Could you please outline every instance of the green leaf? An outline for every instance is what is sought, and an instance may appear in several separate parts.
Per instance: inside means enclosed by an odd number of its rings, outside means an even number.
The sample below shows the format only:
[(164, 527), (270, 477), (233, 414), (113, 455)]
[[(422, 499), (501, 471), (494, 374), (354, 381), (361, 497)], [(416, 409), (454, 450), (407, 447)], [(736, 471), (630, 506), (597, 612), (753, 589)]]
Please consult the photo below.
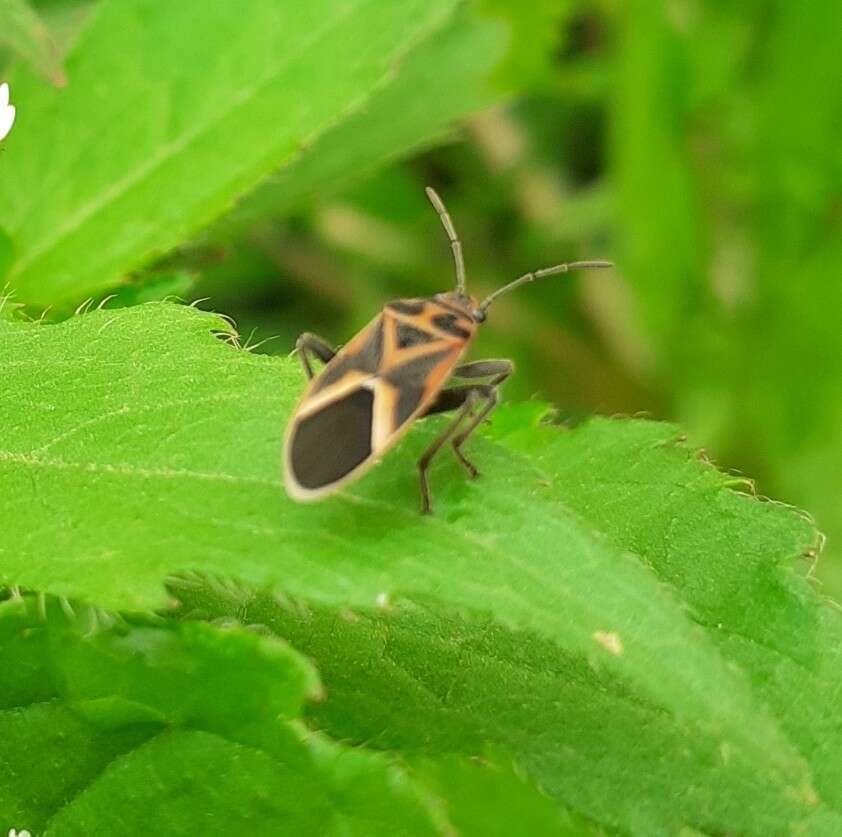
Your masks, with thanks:
[(385, 164), (447, 137), (451, 124), (500, 100), (511, 90), (541, 75), (546, 69), (548, 55), (561, 30), (561, 20), (572, 12), (570, 6), (551, 0), (527, 6), (510, 0), (486, 0), (463, 3), (449, 23), (410, 52), (392, 81), (373, 95), (365, 107), (323, 136), (297, 160), (277, 174), (236, 207), (220, 226), (227, 237), (253, 222), (289, 212), (311, 196), (338, 191)]
[(537, 795), (535, 789), (522, 778), (501, 758), (466, 760), (451, 756), (434, 760), (426, 757), (413, 759), (411, 773), (414, 779), (422, 782), (446, 801), (446, 808), (450, 819), (459, 834), (469, 837), (507, 837), (516, 833), (524, 835), (563, 835), (573, 837), (605, 834), (602, 830), (571, 812), (559, 812), (556, 805), (548, 798)]
[[(11, 239), (0, 226), (0, 279), (4, 276), (12, 262), (13, 258), (13, 243)], [(4, 296), (7, 294), (4, 291)]]
[(160, 3), (150, 0), (105, 0), (68, 58), (68, 88), (62, 91), (48, 89), (23, 72), (15, 82), (20, 121), (5, 147), (0, 194), (3, 226), (14, 240), (16, 258), (7, 276), (21, 300), (40, 305), (72, 302), (114, 286), (126, 272), (176, 244), (229, 207), (231, 202), (349, 113), (362, 106), (407, 49), (445, 21), (455, 1), (316, 0), (309, 3), (280, 5), (272, 0), (251, 0), (240, 4)]
[[(118, 834), (142, 833), (152, 811), (165, 834), (231, 834), (231, 828), (252, 834), (373, 835), (475, 834), (480, 810), (499, 820), (507, 803), (515, 803), (524, 822), (539, 824), (542, 834), (561, 834), (558, 814), (548, 801), (505, 769), (496, 769), (493, 775), (452, 758), (439, 762), (429, 760), (407, 771), (380, 755), (334, 743), (293, 723), (306, 697), (316, 694), (317, 680), (303, 659), (277, 638), (199, 623), (118, 623), (88, 608), (68, 617), (57, 602), (43, 598), (5, 601), (0, 609), (0, 828), (25, 828), (50, 835), (102, 832)], [(490, 801), (480, 795), (493, 788), (499, 797)]]
[(799, 799), (768, 784), (715, 733), (679, 722), (594, 665), (594, 659), (567, 653), (527, 632), (509, 632), (486, 620), (443, 616), (435, 609), (397, 601), (387, 608), (351, 612), (315, 606), (181, 578), (171, 585), (189, 619), (232, 616), (270, 628), (316, 661), (324, 677), (328, 700), (311, 708), (312, 723), (334, 736), (415, 757), (455, 753), (478, 756), (488, 742), (515, 755), (540, 785), (565, 804), (604, 825), (637, 834), (674, 833), (688, 823), (706, 832), (771, 833), (783, 822), (803, 823), (807, 833), (820, 832), (821, 822), (839, 824), (842, 735), (828, 728), (842, 690), (842, 620), (835, 611), (823, 610), (811, 636), (818, 649), (808, 665), (722, 627), (712, 633), (729, 659), (751, 673), (758, 700), (771, 706), (801, 751), (809, 756), (821, 802), (803, 789)]
[(566, 20), (573, 14), (576, 4), (570, 0), (535, 0), (527, 5), (516, 0), (479, 0), (480, 6), (490, 14), (504, 18), (510, 22), (512, 32), (508, 51), (498, 76), (506, 82), (522, 85), (539, 84), (549, 76), (552, 66), (551, 58), (553, 50), (558, 48)]
[(59, 51), (47, 28), (26, 0), (3, 0), (0, 4), (0, 45), (6, 45), (22, 58), (30, 63), (35, 70), (57, 86), (63, 86), (66, 82)]
[(423, 421), (396, 452), (349, 491), (316, 506), (293, 504), (282, 493), (279, 462), (282, 428), (303, 384), (297, 361), (249, 355), (214, 338), (213, 331), (230, 335), (230, 325), (216, 316), (163, 303), (124, 310), (97, 311), (51, 326), (0, 321), (0, 366), (6, 371), (0, 414), (5, 433), (0, 458), (0, 489), (7, 500), (0, 518), (0, 566), (4, 581), (88, 600), (107, 607), (138, 609), (162, 605), (164, 577), (182, 571), (229, 575), (322, 605), (362, 608), (400, 597), (429, 601), (437, 614), (490, 614), (498, 625), (529, 632), (541, 647), (588, 661), (638, 703), (713, 744), (710, 751), (766, 785), (777, 800), (788, 800), (799, 819), (808, 820), (818, 792), (806, 758), (783, 723), (756, 694), (751, 673), (736, 665), (722, 649), (721, 634), (744, 637), (811, 669), (827, 656), (811, 591), (788, 564), (814, 544), (813, 527), (797, 513), (733, 492), (733, 483), (677, 444), (672, 426), (639, 421), (595, 421), (567, 434), (546, 426), (509, 431), (497, 442), (477, 438), (472, 452), (485, 471), (482, 479), (471, 483), (447, 457), (432, 472), (438, 514), (420, 517), (414, 463), (441, 423)]
[(221, 224), (228, 236), (249, 223), (288, 212), (317, 192), (335, 191), (368, 174), (375, 168), (441, 138), (455, 120), (490, 105), (503, 94), (490, 83), (492, 74), (504, 55), (506, 40), (505, 25), (499, 21), (480, 17), (469, 4), (463, 4), (448, 24), (414, 49), (408, 56), (391, 82), (373, 95), (365, 107), (324, 135), (298, 159), (269, 180), (253, 194), (247, 197)]

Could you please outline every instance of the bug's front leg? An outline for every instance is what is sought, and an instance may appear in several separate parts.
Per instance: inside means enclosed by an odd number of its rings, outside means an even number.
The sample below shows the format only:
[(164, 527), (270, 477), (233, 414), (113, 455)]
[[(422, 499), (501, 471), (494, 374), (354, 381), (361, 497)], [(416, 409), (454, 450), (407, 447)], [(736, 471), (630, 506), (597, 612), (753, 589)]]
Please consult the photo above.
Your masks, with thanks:
[(314, 374), (309, 355), (313, 355), (326, 364), (336, 355), (336, 350), (331, 347), (326, 341), (316, 335), (309, 333), (302, 333), (296, 341), (295, 350), (299, 355), (303, 367), (308, 380), (312, 380)]

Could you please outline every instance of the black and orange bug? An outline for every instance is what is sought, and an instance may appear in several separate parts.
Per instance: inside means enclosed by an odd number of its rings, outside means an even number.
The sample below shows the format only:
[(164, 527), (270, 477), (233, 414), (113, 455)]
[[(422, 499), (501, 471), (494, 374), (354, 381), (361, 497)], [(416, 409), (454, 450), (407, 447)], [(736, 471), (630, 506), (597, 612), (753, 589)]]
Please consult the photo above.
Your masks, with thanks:
[[(405, 434), (416, 418), (458, 409), (457, 415), (423, 454), (418, 464), (423, 513), (432, 511), (427, 471), (434, 456), (450, 440), (456, 457), (473, 478), (480, 473), (461, 448), (476, 428), (486, 419), (499, 401), (499, 386), (513, 371), (513, 362), (504, 359), (482, 360), (457, 366), (493, 301), (506, 292), (537, 279), (578, 269), (612, 267), (609, 261), (579, 261), (530, 272), (495, 291), (481, 303), (467, 294), (461, 244), (442, 200), (431, 187), (425, 192), (439, 215), (450, 242), (456, 269), (456, 289), (427, 298), (403, 299), (388, 303), (375, 319), (338, 352), (319, 337), (305, 332), (295, 344), (309, 383), (288, 424), (284, 446), (285, 485), (290, 497), (301, 502), (321, 499), (361, 476)], [(310, 355), (327, 365), (315, 376)], [(450, 379), (463, 384), (444, 388)]]

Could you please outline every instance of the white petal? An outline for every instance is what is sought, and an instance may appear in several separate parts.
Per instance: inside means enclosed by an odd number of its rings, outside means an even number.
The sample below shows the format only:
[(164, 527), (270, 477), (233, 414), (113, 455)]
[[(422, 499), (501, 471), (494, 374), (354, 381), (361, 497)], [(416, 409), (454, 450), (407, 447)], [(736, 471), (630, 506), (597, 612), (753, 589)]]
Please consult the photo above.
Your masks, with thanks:
[(8, 83), (4, 82), (0, 85), (0, 111), (6, 108), (9, 102), (9, 87)]
[(9, 105), (4, 110), (0, 109), (0, 142), (9, 134), (15, 119), (15, 115), (16, 111), (14, 106)]

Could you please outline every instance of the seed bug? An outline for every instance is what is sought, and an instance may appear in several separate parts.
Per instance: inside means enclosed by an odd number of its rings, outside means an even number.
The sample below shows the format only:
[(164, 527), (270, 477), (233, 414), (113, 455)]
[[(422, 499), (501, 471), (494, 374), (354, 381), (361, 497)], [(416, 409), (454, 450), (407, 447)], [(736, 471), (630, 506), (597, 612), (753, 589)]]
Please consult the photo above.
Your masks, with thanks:
[[(401, 299), (387, 303), (378, 316), (338, 352), (316, 335), (303, 333), (295, 345), (309, 383), (288, 424), (283, 454), (286, 491), (293, 499), (306, 502), (323, 498), (366, 473), (409, 429), (416, 418), (456, 410), (455, 417), (425, 451), (418, 463), (422, 512), (432, 512), (428, 470), (434, 457), (449, 440), (458, 460), (473, 479), (480, 472), (463, 451), (463, 444), (499, 403), (499, 387), (514, 370), (512, 361), (504, 359), (483, 360), (457, 365), (496, 298), (528, 282), (573, 270), (612, 267), (608, 261), (577, 261), (527, 273), (493, 292), (481, 303), (467, 293), (461, 243), (446, 208), (437, 193), (429, 186), (425, 191), (440, 218), (450, 243), (456, 271), (456, 289), (426, 298)], [(315, 375), (312, 357), (326, 365)], [(445, 388), (451, 378), (459, 384)]]

